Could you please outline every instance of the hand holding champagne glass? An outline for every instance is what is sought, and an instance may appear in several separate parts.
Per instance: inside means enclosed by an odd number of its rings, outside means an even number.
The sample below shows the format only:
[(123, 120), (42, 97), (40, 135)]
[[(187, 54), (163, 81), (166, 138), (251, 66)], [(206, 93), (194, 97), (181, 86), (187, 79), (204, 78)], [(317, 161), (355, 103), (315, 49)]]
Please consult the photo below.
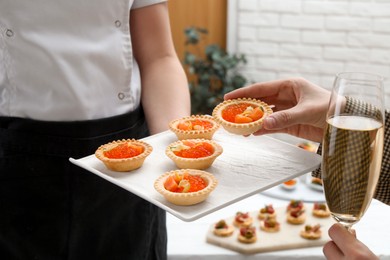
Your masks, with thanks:
[[(322, 160), (322, 175), (324, 191), (327, 203), (334, 219), (342, 224), (349, 230), (353, 224), (359, 221), (367, 209), (373, 197), (380, 172), (382, 158), (384, 137), (384, 93), (382, 77), (373, 74), (356, 72), (346, 72), (336, 75), (327, 113), (327, 124), (323, 140)], [(354, 108), (347, 111), (345, 107), (346, 102), (352, 102)]]

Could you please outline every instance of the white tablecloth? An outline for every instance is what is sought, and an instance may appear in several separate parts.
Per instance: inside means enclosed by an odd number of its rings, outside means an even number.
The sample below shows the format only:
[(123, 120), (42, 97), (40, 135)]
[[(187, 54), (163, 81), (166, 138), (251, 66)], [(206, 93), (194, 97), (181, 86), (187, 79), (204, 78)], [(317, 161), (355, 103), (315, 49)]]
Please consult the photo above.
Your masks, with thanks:
[[(243, 255), (238, 253), (206, 242), (206, 235), (210, 225), (223, 218), (234, 216), (236, 212), (245, 209), (248, 211), (255, 211), (264, 206), (265, 203), (271, 203), (276, 207), (281, 207), (286, 205), (286, 200), (281, 200), (258, 194), (229, 206), (193, 222), (184, 222), (167, 213), (168, 243), (168, 255), (170, 260), (189, 259), (211, 259), (215, 260), (244, 259), (279, 259), (324, 259), (322, 251), (322, 247), (314, 247), (270, 252), (251, 255)], [(369, 248), (383, 259), (390, 259), (390, 207), (378, 201), (373, 200), (368, 210), (361, 221), (354, 226), (356, 230), (358, 238), (366, 244)]]

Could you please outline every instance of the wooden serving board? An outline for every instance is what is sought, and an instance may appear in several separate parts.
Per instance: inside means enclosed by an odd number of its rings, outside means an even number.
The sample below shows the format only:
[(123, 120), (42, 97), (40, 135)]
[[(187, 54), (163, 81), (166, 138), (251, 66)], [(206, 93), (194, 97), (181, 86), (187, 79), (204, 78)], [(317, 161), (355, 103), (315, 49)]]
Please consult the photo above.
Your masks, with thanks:
[[(277, 220), (280, 224), (280, 231), (275, 233), (268, 233), (260, 229), (260, 221), (257, 216), (258, 215), (258, 211), (249, 212), (254, 221), (252, 225), (256, 227), (257, 241), (251, 244), (245, 244), (238, 241), (239, 228), (235, 227), (234, 233), (228, 237), (221, 237), (214, 235), (213, 230), (216, 222), (211, 225), (207, 233), (206, 241), (209, 243), (244, 254), (251, 254), (264, 252), (311, 247), (322, 246), (330, 239), (328, 235), (328, 230), (331, 225), (335, 223), (332, 217), (324, 218), (319, 218), (312, 215), (313, 203), (305, 203), (305, 208), (306, 220), (304, 224), (296, 225), (289, 224), (286, 220), (287, 215), (286, 211), (286, 207), (279, 208), (275, 208), (277, 215)], [(320, 224), (321, 226), (322, 235), (320, 239), (314, 240), (308, 240), (301, 237), (300, 232), (307, 224), (310, 225)], [(228, 224), (232, 224), (234, 219), (234, 215), (225, 219)]]

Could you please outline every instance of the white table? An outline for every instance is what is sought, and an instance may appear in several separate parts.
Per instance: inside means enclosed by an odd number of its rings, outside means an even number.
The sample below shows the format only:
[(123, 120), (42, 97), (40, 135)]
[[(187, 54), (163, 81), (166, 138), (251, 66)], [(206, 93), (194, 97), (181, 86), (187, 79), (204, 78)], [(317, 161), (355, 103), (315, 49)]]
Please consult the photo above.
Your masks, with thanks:
[[(233, 251), (207, 243), (206, 236), (209, 226), (220, 219), (235, 215), (236, 212), (245, 209), (249, 211), (256, 211), (266, 203), (271, 203), (276, 207), (280, 207), (285, 206), (288, 201), (274, 198), (258, 194), (229, 206), (193, 222), (184, 222), (167, 213), (168, 243), (168, 255), (170, 260), (195, 259), (210, 259), (215, 260), (244, 259), (248, 260), (253, 259), (324, 259), (322, 251), (322, 247), (314, 247), (290, 250), (277, 251), (257, 254), (253, 255), (243, 255)], [(356, 229), (358, 238), (363, 242), (382, 259), (390, 259), (390, 207), (378, 201), (373, 200), (368, 210), (361, 221), (353, 227)]]

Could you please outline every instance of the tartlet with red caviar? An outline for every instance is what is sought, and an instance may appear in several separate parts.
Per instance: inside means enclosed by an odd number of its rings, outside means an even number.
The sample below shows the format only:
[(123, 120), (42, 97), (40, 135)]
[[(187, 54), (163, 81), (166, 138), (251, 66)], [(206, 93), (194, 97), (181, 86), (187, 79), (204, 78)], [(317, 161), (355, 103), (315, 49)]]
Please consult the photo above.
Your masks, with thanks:
[(211, 139), (219, 127), (219, 124), (215, 121), (213, 117), (206, 115), (193, 115), (191, 116), (185, 117), (171, 121), (169, 124), (169, 127), (172, 132), (174, 132), (179, 140), (192, 139)]
[(212, 114), (217, 123), (223, 126), (224, 129), (231, 133), (241, 135), (248, 135), (253, 133), (261, 129), (263, 122), (264, 118), (273, 113), (271, 107), (266, 103), (256, 99), (246, 98), (239, 98), (237, 99), (227, 100), (221, 103), (215, 107)]
[(165, 199), (172, 203), (176, 205), (185, 206), (197, 204), (205, 200), (209, 195), (216, 187), (218, 182), (216, 178), (211, 174), (207, 172), (199, 170), (193, 169), (183, 169), (167, 172), (162, 175), (155, 181), (154, 186), (155, 190), (165, 197)]
[(166, 149), (166, 155), (175, 163), (178, 168), (183, 169), (189, 168), (190, 169), (197, 169), (201, 170), (209, 168), (213, 163), (218, 156), (222, 154), (223, 149), (220, 145), (215, 142), (211, 140), (205, 139), (188, 139), (186, 140), (180, 140), (170, 144)]
[(104, 163), (107, 168), (111, 170), (116, 171), (122, 172), (131, 171), (140, 168), (144, 162), (146, 158), (153, 150), (152, 146), (147, 143), (143, 141), (132, 139), (124, 139), (110, 142), (106, 144), (100, 146), (95, 152), (95, 156)]

